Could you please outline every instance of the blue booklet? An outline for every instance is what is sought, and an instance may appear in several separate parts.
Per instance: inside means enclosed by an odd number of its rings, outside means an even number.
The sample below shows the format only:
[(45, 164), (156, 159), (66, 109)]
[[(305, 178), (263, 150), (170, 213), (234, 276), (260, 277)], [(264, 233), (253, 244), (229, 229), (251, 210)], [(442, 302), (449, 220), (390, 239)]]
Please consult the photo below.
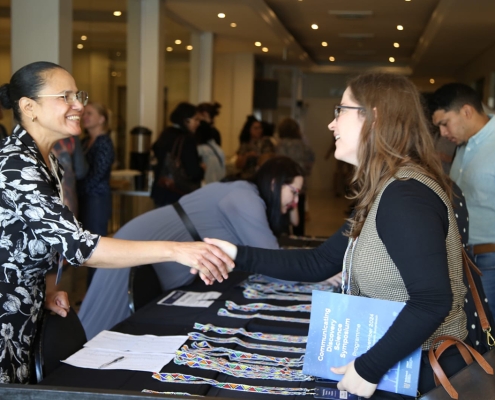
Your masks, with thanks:
[[(312, 303), (309, 332), (303, 369), (304, 374), (338, 381), (343, 377), (331, 372), (330, 368), (342, 366), (347, 364), (368, 350), (385, 334), (405, 304), (398, 302), (346, 295), (323, 291), (314, 290), (312, 296)], [(378, 389), (410, 396), (416, 397), (417, 391), (421, 358), (421, 348), (418, 349), (391, 368), (378, 384)]]

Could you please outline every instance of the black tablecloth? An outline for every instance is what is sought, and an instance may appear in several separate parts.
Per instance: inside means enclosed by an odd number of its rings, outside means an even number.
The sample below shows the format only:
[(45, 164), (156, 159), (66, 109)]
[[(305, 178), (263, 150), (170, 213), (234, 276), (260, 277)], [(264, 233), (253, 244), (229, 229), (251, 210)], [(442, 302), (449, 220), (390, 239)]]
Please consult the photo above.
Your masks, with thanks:
[[(168, 292), (162, 295), (153, 302), (139, 310), (132, 316), (115, 326), (112, 330), (137, 335), (147, 334), (160, 335), (185, 335), (193, 330), (194, 322), (205, 324), (210, 323), (216, 326), (238, 328), (243, 327), (250, 332), (274, 333), (306, 336), (308, 331), (309, 324), (253, 319), (242, 319), (218, 316), (218, 309), (225, 306), (225, 300), (231, 300), (239, 304), (262, 302), (284, 306), (302, 303), (295, 301), (265, 300), (250, 300), (244, 298), (239, 284), (247, 278), (246, 273), (236, 272), (231, 274), (228, 280), (207, 287), (198, 279), (190, 285), (179, 289), (199, 292), (212, 291), (222, 292), (222, 296), (208, 308), (183, 307), (158, 305), (157, 301), (164, 297)], [(207, 396), (233, 398), (260, 398), (279, 399), (302, 398), (299, 396), (285, 396), (247, 393), (215, 388), (209, 385), (199, 385), (163, 383), (153, 379), (151, 372), (139, 372), (120, 370), (99, 370), (79, 368), (63, 364), (55, 371), (39, 384), (45, 385), (138, 391), (148, 389), (165, 392), (185, 392)], [(255, 385), (282, 387), (314, 387), (314, 382), (294, 382), (274, 380), (258, 380), (237, 378), (211, 371), (176, 365), (172, 361), (163, 368), (161, 372), (175, 372), (210, 378), (223, 382), (231, 382)], [(247, 352), (295, 358), (302, 353), (274, 352), (264, 352), (260, 350), (247, 349), (233, 344), (210, 344), (233, 348)], [(301, 318), (309, 318), (309, 313), (295, 312), (279, 312), (272, 311), (264, 313), (274, 315), (282, 315)], [(213, 332), (206, 332), (207, 336), (227, 337), (229, 335), (219, 335)], [(244, 336), (235, 335), (245, 341), (260, 342)], [(261, 342), (266, 344), (285, 345), (278, 342)], [(303, 347), (303, 344), (298, 344), (297, 347)]]

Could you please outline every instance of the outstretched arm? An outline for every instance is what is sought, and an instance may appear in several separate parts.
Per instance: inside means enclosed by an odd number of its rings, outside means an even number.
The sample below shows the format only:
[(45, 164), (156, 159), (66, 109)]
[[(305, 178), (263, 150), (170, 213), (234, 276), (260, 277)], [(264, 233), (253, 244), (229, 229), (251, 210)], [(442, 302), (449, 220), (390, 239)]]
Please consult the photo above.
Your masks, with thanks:
[(228, 277), (228, 272), (234, 268), (234, 263), (224, 252), (215, 246), (200, 242), (187, 242), (143, 241), (131, 241), (102, 237), (90, 258), (86, 261), (85, 265), (90, 267), (107, 268), (118, 268), (163, 262), (174, 261), (199, 271), (204, 278), (205, 283), (210, 284), (216, 280), (221, 282)]

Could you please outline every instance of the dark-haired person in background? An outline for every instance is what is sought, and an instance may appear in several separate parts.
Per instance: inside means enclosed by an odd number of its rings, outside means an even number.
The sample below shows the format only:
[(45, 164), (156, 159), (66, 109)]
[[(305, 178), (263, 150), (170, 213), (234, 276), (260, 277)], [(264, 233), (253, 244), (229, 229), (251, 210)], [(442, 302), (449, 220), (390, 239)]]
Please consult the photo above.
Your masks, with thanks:
[[(303, 171), (296, 162), (286, 157), (277, 157), (269, 160), (261, 166), (252, 180), (221, 183), (213, 183), (182, 197), (179, 201), (201, 237), (216, 237), (239, 244), (274, 249), (278, 249), (277, 236), (286, 230), (288, 225), (288, 210), (297, 203), (297, 193), (303, 185)], [(109, 329), (116, 324), (130, 315), (127, 296), (129, 269), (110, 271), (97, 271), (80, 309), (79, 316), (89, 339), (105, 329)], [(162, 240), (189, 241), (193, 240), (173, 207), (170, 205), (153, 210), (137, 217), (122, 227), (113, 237), (132, 240)], [(170, 290), (190, 283), (195, 277), (173, 262), (152, 264), (159, 278), (163, 290)]]
[[(180, 153), (180, 157), (181, 163), (190, 180), (197, 183), (197, 187), (199, 188), (205, 172), (200, 159), (197, 148), (196, 139), (194, 135), (200, 123), (200, 118), (197, 107), (189, 103), (183, 102), (178, 105), (170, 115), (170, 120), (173, 124), (166, 128), (152, 147), (157, 163), (154, 168), (154, 175), (155, 177), (152, 188), (151, 195), (155, 203), (155, 207), (159, 207), (173, 203), (186, 193), (180, 193), (168, 187), (163, 178), (162, 174), (167, 154), (172, 152), (176, 143), (175, 151)], [(176, 144), (178, 140), (182, 141), (182, 145)]]
[(253, 175), (260, 164), (259, 157), (263, 155), (274, 155), (274, 145), (270, 138), (270, 137), (263, 138), (264, 134), (262, 122), (252, 116), (248, 116), (239, 136), (240, 146), (237, 152), (237, 157), (235, 165), (238, 170), (240, 170), (240, 176), (243, 178), (247, 178)]
[(488, 115), (484, 112), (480, 96), (469, 86), (459, 83), (451, 83), (443, 86), (437, 90), (431, 98), (430, 105), (434, 125), (439, 126), (440, 134), (458, 146), (450, 171), (450, 177), (462, 190), (465, 197), (470, 218), (469, 244), (468, 249), (474, 257), (475, 262), (484, 274), (481, 278), (491, 311), (495, 315), (495, 156), (495, 119), (492, 115)]
[(220, 181), (225, 177), (226, 173), (225, 154), (221, 147), (218, 145), (213, 136), (214, 131), (207, 125), (205, 126), (202, 121), (200, 126), (196, 132), (197, 146), (198, 152), (202, 163), (205, 167), (205, 173), (203, 181), (203, 184), (207, 184)]
[(222, 106), (217, 102), (213, 103), (200, 103), (197, 107), (198, 112), (200, 116), (201, 120), (200, 126), (198, 128), (198, 132), (204, 129), (209, 129), (210, 131), (209, 136), (215, 141), (218, 146), (221, 146), (221, 135), (217, 128), (215, 127), (214, 122), (215, 117), (219, 115), (219, 110)]
[(0, 199), (0, 264), (3, 268), (0, 274), (0, 307), (3, 311), (0, 316), (0, 383), (29, 383), (34, 360), (34, 340), (43, 305), (65, 318), (69, 309), (67, 292), (45, 293), (45, 278), (47, 271), (65, 259), (69, 264), (105, 268), (121, 268), (148, 263), (174, 261), (197, 268), (208, 275), (205, 283), (226, 279), (228, 269), (233, 267), (232, 261), (216, 247), (201, 242), (181, 243), (156, 241), (136, 242), (102, 237), (83, 229), (68, 207), (63, 205), (62, 182), (63, 172), (51, 150), (54, 144), (62, 139), (79, 135), (81, 131), (80, 121), (88, 98), (87, 92), (79, 91), (73, 77), (61, 66), (48, 62), (35, 62), (25, 66), (14, 73), (9, 83), (0, 87), (0, 107), (13, 110), (14, 118), (19, 123), (8, 138), (4, 139), (0, 148), (0, 188), (2, 192)]

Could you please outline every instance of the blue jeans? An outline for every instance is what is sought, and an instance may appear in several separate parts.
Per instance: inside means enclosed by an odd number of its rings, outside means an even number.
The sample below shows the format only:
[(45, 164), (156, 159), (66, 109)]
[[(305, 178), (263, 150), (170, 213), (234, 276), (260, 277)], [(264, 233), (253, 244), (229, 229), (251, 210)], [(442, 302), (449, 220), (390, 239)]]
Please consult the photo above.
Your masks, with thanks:
[(474, 261), (482, 273), (481, 279), (488, 303), (490, 307), (491, 312), (495, 317), (495, 251), (490, 253), (479, 254), (474, 256)]

